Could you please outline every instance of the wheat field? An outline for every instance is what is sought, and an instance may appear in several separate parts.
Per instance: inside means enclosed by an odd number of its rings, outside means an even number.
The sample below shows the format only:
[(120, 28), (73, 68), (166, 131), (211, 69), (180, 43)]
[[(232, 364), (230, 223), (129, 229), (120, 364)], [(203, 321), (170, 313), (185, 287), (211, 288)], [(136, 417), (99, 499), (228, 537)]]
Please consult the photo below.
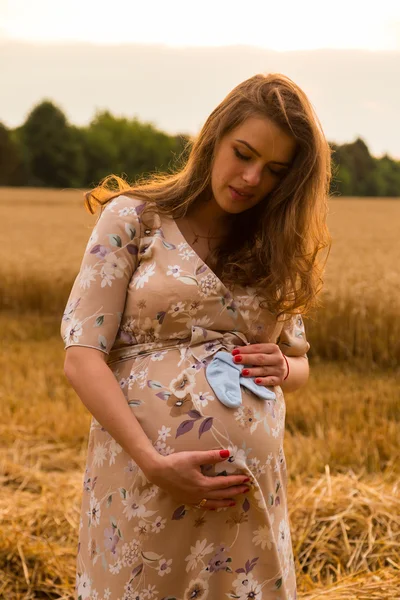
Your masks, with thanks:
[[(400, 243), (398, 232), (400, 201), (396, 199), (337, 199), (331, 199), (328, 225), (334, 240), (326, 271), (322, 307), (304, 320), (310, 345), (310, 380), (304, 388), (286, 396), (287, 410), (285, 448), (289, 477), (288, 499), (300, 599), (400, 600), (400, 408), (399, 363), (400, 353)], [(61, 315), (95, 219), (84, 210), (82, 190), (65, 190), (0, 188), (0, 333), (0, 518), (0, 597), (7, 600), (72, 599), (75, 580), (75, 558), (83, 476), (90, 420), (90, 415), (63, 375), (64, 349), (59, 333)]]

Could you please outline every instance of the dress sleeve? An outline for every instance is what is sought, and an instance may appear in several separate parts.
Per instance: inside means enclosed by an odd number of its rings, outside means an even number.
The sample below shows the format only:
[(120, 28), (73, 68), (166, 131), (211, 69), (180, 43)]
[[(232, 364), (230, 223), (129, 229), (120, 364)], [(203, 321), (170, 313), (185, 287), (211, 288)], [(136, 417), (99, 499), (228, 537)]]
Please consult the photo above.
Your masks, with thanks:
[(308, 358), (306, 353), (310, 350), (310, 345), (306, 338), (304, 323), (301, 314), (297, 314), (292, 316), (291, 319), (284, 323), (279, 337), (277, 343), (282, 353), (288, 356), (304, 356)]
[(119, 327), (124, 309), (128, 285), (137, 266), (140, 237), (140, 201), (126, 196), (118, 196), (107, 204), (101, 213), (88, 241), (78, 274), (73, 284), (61, 322), (61, 335), (64, 341), (65, 349), (71, 346), (83, 346), (98, 349), (108, 355), (113, 346)]

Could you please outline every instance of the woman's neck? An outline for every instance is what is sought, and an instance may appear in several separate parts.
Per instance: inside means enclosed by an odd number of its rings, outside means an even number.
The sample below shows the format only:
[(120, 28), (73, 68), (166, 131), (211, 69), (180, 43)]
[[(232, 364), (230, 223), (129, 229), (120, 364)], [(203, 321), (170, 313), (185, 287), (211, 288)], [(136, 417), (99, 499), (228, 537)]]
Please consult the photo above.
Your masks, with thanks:
[(226, 233), (229, 227), (230, 215), (220, 208), (216, 201), (212, 197), (207, 200), (200, 199), (193, 205), (189, 208), (186, 217), (195, 233), (203, 236), (218, 237), (223, 237)]

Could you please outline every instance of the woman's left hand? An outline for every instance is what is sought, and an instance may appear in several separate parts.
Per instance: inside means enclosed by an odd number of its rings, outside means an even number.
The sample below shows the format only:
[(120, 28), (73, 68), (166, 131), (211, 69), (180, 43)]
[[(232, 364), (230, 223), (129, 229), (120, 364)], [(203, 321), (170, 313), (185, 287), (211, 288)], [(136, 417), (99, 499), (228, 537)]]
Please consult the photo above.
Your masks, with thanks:
[(261, 343), (259, 344), (252, 344), (238, 347), (232, 351), (234, 362), (245, 367), (242, 372), (242, 376), (255, 378), (256, 384), (267, 386), (273, 386), (280, 385), (286, 376), (287, 372), (287, 366), (286, 361), (278, 345), (273, 343)]

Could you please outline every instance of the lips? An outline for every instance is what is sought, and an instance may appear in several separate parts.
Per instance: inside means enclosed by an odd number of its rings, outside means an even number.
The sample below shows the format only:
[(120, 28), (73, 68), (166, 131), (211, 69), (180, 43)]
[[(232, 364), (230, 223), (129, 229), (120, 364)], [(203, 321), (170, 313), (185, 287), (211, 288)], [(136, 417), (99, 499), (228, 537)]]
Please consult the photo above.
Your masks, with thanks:
[(244, 198), (249, 198), (253, 196), (253, 193), (246, 192), (242, 190), (235, 188), (232, 186), (228, 186), (238, 194)]

